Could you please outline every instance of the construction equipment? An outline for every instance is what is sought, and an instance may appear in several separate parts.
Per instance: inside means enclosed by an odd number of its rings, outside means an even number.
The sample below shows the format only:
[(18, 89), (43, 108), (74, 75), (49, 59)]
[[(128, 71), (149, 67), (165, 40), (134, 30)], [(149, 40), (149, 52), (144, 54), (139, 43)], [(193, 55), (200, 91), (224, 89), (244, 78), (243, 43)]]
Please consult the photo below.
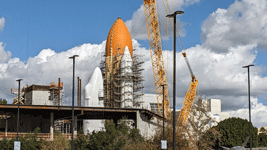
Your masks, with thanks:
[(185, 126), (187, 122), (191, 108), (196, 97), (196, 89), (198, 84), (198, 80), (196, 79), (190, 66), (189, 62), (187, 58), (186, 52), (182, 52), (183, 57), (184, 57), (190, 72), (192, 80), (189, 88), (185, 96), (184, 103), (183, 101), (183, 106), (180, 112), (179, 116), (179, 120), (183, 126)]
[[(162, 52), (162, 48), (160, 34), (158, 18), (156, 4), (155, 0), (144, 0), (144, 6), (146, 21), (150, 51), (152, 64), (152, 68), (154, 77), (155, 89), (157, 98), (158, 106), (158, 110), (159, 114), (162, 114), (163, 108), (164, 107), (166, 113), (165, 113), (167, 118), (171, 116), (171, 113), (169, 101), (168, 88), (167, 84), (166, 77)], [(162, 105), (163, 103), (163, 96), (162, 89), (161, 85), (166, 85), (164, 89), (164, 106)]]
[[(163, 58), (162, 52), (162, 48), (160, 35), (158, 18), (156, 4), (155, 0), (144, 0), (144, 6), (146, 21), (149, 42), (153, 73), (154, 77), (156, 95), (157, 97), (158, 106), (158, 110), (162, 115), (163, 107), (164, 107), (166, 113), (165, 113), (167, 118), (171, 116), (168, 91), (168, 86), (165, 87), (164, 96), (164, 106), (162, 106), (163, 99), (162, 94), (163, 96), (161, 84), (162, 85), (167, 85), (166, 77)], [(191, 75), (192, 81), (188, 90), (185, 96), (185, 97), (182, 109), (179, 115), (179, 119), (178, 120), (183, 124), (181, 125), (186, 125), (188, 117), (189, 117), (190, 110), (193, 104), (194, 100), (196, 96), (196, 89), (198, 82), (198, 81), (195, 77), (191, 68), (185, 52), (182, 52), (183, 57), (184, 57), (188, 67)], [(167, 14), (170, 10), (167, 0), (165, 0), (165, 2), (162, 0), (166, 10)], [(181, 42), (182, 46), (183, 46), (179, 32), (177, 30), (179, 38)], [(173, 25), (172, 28), (174, 28)]]

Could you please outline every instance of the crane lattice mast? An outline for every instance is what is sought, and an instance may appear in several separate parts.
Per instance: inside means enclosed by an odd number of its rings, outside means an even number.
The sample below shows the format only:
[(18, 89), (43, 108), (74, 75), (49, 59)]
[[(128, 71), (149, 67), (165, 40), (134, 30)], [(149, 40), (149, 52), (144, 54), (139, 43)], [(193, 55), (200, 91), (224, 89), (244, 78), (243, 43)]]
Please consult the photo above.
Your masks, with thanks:
[[(152, 68), (154, 77), (155, 89), (157, 98), (158, 106), (159, 113), (162, 114), (163, 107), (164, 107), (165, 111), (166, 117), (169, 117), (171, 114), (169, 101), (168, 88), (168, 83), (166, 80), (166, 76), (163, 57), (162, 50), (161, 40), (160, 35), (159, 25), (157, 11), (156, 4), (155, 0), (144, 0), (144, 8), (145, 12), (147, 29), (150, 48), (151, 59), (152, 63)], [(163, 92), (161, 84), (162, 85), (166, 85), (164, 89), (164, 106), (163, 106), (162, 107), (163, 101)]]

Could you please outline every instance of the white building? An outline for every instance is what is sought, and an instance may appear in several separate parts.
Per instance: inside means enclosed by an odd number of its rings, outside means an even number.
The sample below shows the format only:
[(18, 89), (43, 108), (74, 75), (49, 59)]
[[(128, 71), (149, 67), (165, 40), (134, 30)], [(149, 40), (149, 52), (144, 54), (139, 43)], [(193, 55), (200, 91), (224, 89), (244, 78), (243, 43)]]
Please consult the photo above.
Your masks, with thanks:
[(211, 126), (218, 125), (216, 124), (228, 118), (229, 118), (229, 113), (227, 112), (221, 112), (221, 100), (219, 99), (206, 99), (202, 100), (202, 102), (203, 105), (209, 113), (208, 112), (209, 116), (213, 119), (212, 120), (210, 123)]
[[(52, 83), (49, 85), (34, 85), (34, 84), (26, 88), (25, 89), (25, 104), (28, 105), (53, 105), (57, 104), (58, 98), (58, 92), (59, 90), (56, 84), (58, 83)], [(63, 87), (63, 86), (62, 82), (60, 86), (61, 86), (60, 90), (62, 90)], [(60, 93), (60, 94), (62, 98), (62, 91)]]

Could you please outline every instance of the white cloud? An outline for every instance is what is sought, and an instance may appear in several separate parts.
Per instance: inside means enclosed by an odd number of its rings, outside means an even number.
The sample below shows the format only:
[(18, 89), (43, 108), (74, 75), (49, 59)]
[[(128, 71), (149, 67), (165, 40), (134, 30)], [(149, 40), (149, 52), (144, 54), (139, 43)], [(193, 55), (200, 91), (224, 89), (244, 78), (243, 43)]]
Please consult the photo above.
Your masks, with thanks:
[(267, 0), (244, 0), (242, 1), (236, 1), (231, 5), (230, 5), (228, 9), (223, 9), (219, 8), (214, 12), (210, 15), (208, 19), (204, 21), (202, 28), (202, 37), (204, 46), (208, 47), (212, 50), (220, 53), (223, 52), (227, 52), (229, 47), (235, 47), (241, 45), (257, 44), (257, 47), (261, 48), (267, 46)]
[[(218, 98), (222, 100), (222, 106), (223, 110), (235, 110), (246, 107), (247, 95), (247, 70), (241, 67), (245, 64), (252, 64), (256, 58), (257, 53), (253, 53), (252, 49), (256, 48), (256, 44), (251, 44), (253, 45), (241, 46), (234, 48), (229, 48), (229, 52), (219, 54), (203, 47), (202, 45), (197, 45), (186, 50), (188, 58), (194, 73), (199, 81), (199, 88), (200, 94), (207, 98)], [(184, 59), (181, 53), (177, 53), (177, 70), (176, 68), (177, 73), (176, 84), (177, 106), (181, 107), (183, 100), (191, 81), (191, 77)], [(144, 56), (144, 65), (145, 87), (144, 92), (154, 94), (155, 92), (153, 75), (149, 51), (139, 46), (136, 40), (134, 42), (134, 48), (139, 49), (138, 52)], [(266, 89), (267, 77), (260, 77), (261, 67), (256, 66), (251, 69), (251, 94), (256, 97), (258, 97), (266, 93)], [(166, 72), (168, 72), (168, 77), (170, 102), (172, 105), (172, 52), (163, 51), (163, 56), (164, 56)], [(168, 66), (166, 65), (168, 60)]]
[(5, 22), (5, 20), (3, 16), (1, 19), (0, 17), (0, 30), (3, 30)]
[[(267, 126), (267, 111), (267, 106), (263, 105), (263, 104), (258, 102), (258, 99), (254, 97), (254, 99), (252, 96), (251, 101), (251, 120), (254, 126), (258, 127), (258, 128), (263, 126)], [(246, 108), (240, 109), (236, 111), (230, 111), (230, 117), (238, 117), (249, 120), (249, 111), (248, 107)], [(248, 101), (247, 102), (248, 104)]]
[(3, 42), (0, 42), (0, 56), (1, 56), (0, 60), (0, 64), (5, 62), (10, 59), (12, 54), (10, 53), (12, 52), (8, 51), (6, 52), (4, 49)]
[[(134, 12), (131, 20), (127, 20), (125, 23), (129, 30), (133, 39), (137, 39), (141, 40), (148, 39), (146, 21), (145, 16), (144, 5), (142, 4), (138, 10)], [(160, 33), (162, 38), (166, 38), (167, 32), (166, 11), (164, 5), (167, 6), (165, 1), (165, 5), (161, 0), (156, 0), (157, 11), (160, 29)], [(201, 0), (175, 0), (172, 5), (172, 1), (168, 1), (168, 4), (170, 8), (171, 9), (173, 4), (173, 10), (181, 10), (183, 6), (188, 6), (200, 1)], [(178, 19), (177, 22), (177, 26), (182, 35), (184, 35), (184, 31), (183, 27), (184, 23), (181, 23)], [(169, 28), (169, 35), (172, 35), (170, 21), (168, 26)], [(171, 10), (169, 10), (169, 14), (170, 12)]]
[[(0, 63), (0, 83), (1, 81), (0, 90), (0, 97), (6, 98), (10, 100), (9, 103), (15, 96), (10, 94), (10, 88), (17, 88), (16, 80), (22, 77), (22, 86), (34, 84), (41, 85), (47, 85), (52, 82), (57, 82), (59, 77), (63, 83), (66, 95), (65, 96), (65, 104), (70, 104), (72, 84), (72, 68), (73, 62), (69, 57), (75, 54), (79, 55), (81, 57), (76, 58), (75, 64), (76, 76), (77, 78), (79, 76), (82, 80), (83, 87), (88, 82), (94, 68), (100, 64), (102, 52), (104, 52), (105, 45), (105, 41), (98, 45), (96, 44), (84, 44), (80, 46), (75, 47), (69, 50), (58, 53), (50, 49), (45, 49), (41, 51), (38, 55), (32, 58), (29, 58), (26, 64), (17, 58), (11, 58), (9, 57), (6, 63)], [(4, 51), (4, 47), (1, 47), (0, 52)]]

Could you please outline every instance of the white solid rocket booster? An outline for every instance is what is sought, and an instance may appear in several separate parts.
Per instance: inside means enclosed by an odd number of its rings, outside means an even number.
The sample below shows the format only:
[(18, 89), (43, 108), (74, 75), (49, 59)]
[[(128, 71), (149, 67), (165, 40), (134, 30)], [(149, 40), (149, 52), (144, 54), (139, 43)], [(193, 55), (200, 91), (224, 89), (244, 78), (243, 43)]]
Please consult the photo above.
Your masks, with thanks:
[(121, 74), (122, 78), (121, 89), (121, 107), (124, 108), (132, 108), (133, 106), (133, 81), (132, 77), (133, 72), (132, 70), (133, 62), (128, 48), (126, 45), (121, 61)]
[[(99, 99), (99, 91), (100, 93), (102, 89), (103, 91), (103, 81), (101, 71), (99, 67), (96, 67), (93, 73), (89, 82), (85, 87), (85, 99), (84, 104), (85, 102), (85, 107), (104, 107), (103, 99), (101, 102)], [(83, 122), (83, 126), (84, 134), (91, 133), (95, 130), (96, 131), (100, 131), (104, 126), (103, 120), (84, 120)]]

